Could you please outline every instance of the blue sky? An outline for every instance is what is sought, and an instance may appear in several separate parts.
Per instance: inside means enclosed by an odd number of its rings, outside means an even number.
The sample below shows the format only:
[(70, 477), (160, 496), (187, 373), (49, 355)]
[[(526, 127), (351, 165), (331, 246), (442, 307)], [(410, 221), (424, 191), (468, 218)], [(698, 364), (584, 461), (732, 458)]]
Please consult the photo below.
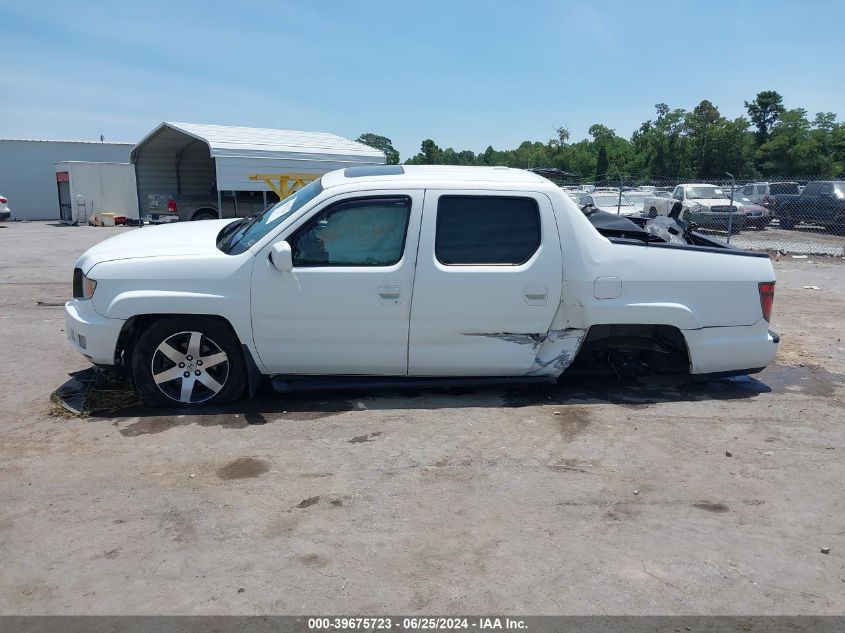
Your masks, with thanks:
[(602, 122), (626, 137), (653, 114), (656, 102), (689, 109), (707, 97), (728, 117), (744, 114), (743, 101), (768, 88), (781, 92), (788, 107), (845, 114), (845, 2), (724, 1), (482, 2), (467, 0), (436, 1), (208, 2), (28, 2), (0, 0), (0, 22), (3, 32), (0, 54), (0, 138), (96, 139), (136, 141), (163, 120), (329, 131), (353, 138), (369, 130), (392, 138), (403, 159), (416, 152), (422, 138), (432, 138), (440, 145), (483, 152), (488, 143), (499, 149), (515, 147), (521, 140), (547, 140), (559, 125), (567, 125), (576, 140), (584, 137), (591, 123)]

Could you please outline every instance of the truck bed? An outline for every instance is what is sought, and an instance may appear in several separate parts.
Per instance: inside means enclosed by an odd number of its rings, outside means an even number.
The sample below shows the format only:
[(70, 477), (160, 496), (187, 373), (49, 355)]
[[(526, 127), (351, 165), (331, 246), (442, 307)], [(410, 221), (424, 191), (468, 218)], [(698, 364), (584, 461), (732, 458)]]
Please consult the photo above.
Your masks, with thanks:
[(758, 257), (769, 258), (767, 253), (738, 249), (720, 240), (693, 230), (685, 234), (687, 244), (680, 244), (668, 243), (648, 233), (644, 228), (651, 218), (624, 217), (602, 212), (598, 212), (587, 216), (590, 221), (597, 230), (615, 244), (619, 244), (673, 249), (692, 250), (750, 257)]

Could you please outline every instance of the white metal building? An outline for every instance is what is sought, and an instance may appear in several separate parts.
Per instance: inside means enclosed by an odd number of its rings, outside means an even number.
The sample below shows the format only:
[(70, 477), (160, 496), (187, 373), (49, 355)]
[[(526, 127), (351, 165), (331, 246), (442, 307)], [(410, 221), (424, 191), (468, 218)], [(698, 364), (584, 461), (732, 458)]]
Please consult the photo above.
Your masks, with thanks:
[(134, 164), (142, 217), (146, 214), (148, 201), (167, 196), (205, 199), (221, 210), (221, 193), (233, 196), (233, 192), (262, 192), (284, 197), (299, 185), (327, 172), (351, 166), (384, 164), (385, 156), (381, 151), (333, 134), (274, 129), (166, 122), (161, 124), (140, 141), (131, 152), (130, 162)]
[(55, 163), (65, 161), (128, 162), (130, 153), (133, 147), (133, 143), (110, 143), (70, 141), (0, 139), (0, 194), (8, 199), (13, 219), (28, 219), (35, 220), (60, 219)]
[(125, 163), (65, 161), (55, 164), (58, 199), (62, 221), (66, 223), (87, 223), (96, 213), (111, 213), (133, 219), (138, 219), (137, 189), (132, 164)]

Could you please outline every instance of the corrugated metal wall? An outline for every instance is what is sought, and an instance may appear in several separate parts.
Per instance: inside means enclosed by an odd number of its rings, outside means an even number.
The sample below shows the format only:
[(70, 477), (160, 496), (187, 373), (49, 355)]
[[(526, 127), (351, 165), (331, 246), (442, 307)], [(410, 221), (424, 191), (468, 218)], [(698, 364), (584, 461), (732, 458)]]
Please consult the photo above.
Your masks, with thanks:
[(0, 194), (8, 198), (13, 219), (47, 220), (59, 218), (59, 211), (55, 169), (55, 162), (71, 161), (128, 162), (133, 145), (129, 143), (95, 143), (59, 141), (13, 140), (0, 140)]

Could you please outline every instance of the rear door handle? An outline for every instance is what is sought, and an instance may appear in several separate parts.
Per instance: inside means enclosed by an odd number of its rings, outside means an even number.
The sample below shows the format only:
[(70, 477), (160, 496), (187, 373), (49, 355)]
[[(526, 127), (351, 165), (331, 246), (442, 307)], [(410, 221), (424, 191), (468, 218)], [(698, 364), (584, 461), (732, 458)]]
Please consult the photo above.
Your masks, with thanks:
[(530, 305), (546, 305), (548, 294), (548, 290), (546, 286), (533, 285), (524, 287), (524, 297), (526, 302)]
[(401, 293), (400, 285), (381, 285), (377, 287), (379, 300), (382, 304), (389, 305), (397, 305), (400, 303)]

